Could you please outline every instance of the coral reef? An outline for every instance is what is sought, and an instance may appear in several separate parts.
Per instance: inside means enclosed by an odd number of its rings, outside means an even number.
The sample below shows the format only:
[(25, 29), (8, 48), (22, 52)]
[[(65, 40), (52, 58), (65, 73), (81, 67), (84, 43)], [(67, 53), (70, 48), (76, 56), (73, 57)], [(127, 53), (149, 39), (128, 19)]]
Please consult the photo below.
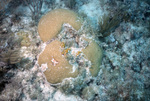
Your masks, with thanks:
[[(150, 13), (149, 0), (71, 0), (38, 0), (40, 1), (32, 0), (27, 0), (30, 6), (34, 3), (41, 3), (42, 6), (34, 4), (35, 9), (39, 7), (39, 15), (46, 14), (51, 15), (49, 24), (46, 19), (48, 26), (45, 25), (45, 31), (51, 29), (47, 34), (52, 31), (57, 30), (51, 38), (44, 41), (40, 36), (45, 35), (41, 33), (39, 37), (38, 26), (35, 24), (37, 20), (32, 19), (31, 16), (35, 17), (31, 11), (22, 0), (4, 0), (9, 2), (0, 9), (0, 101), (63, 101), (136, 101), (150, 101), (150, 67), (150, 38), (149, 29)], [(52, 83), (48, 82), (48, 78), (52, 79), (44, 74), (50, 72), (52, 69), (60, 72), (61, 73), (51, 72), (51, 76), (60, 82)], [(56, 68), (62, 62), (55, 57), (62, 59), (70, 66), (70, 70), (71, 71), (65, 71), (69, 68)], [(67, 22), (63, 22), (60, 18), (67, 19), (68, 21), (71, 13), (74, 17), (73, 24)], [(76, 22), (78, 17), (74, 12), (66, 9), (66, 8), (71, 9), (80, 14), (80, 18), (85, 20), (83, 22)], [(69, 76), (65, 77), (60, 80), (61, 76), (59, 74), (64, 76), (74, 71), (77, 71), (77, 75), (74, 77)], [(62, 21), (58, 31), (56, 27), (60, 20)], [(39, 66), (38, 62), (41, 57), (44, 61)], [(79, 30), (74, 27), (74, 24), (80, 25)], [(56, 12), (55, 17), (52, 17), (52, 13)], [(99, 32), (105, 36), (108, 37), (102, 37)], [(107, 28), (109, 30), (103, 30), (103, 28)], [(103, 59), (100, 57), (102, 56), (101, 51), (103, 54)], [(62, 15), (65, 11), (66, 15)], [(61, 17), (56, 17), (57, 15)], [(101, 50), (102, 47), (103, 53)], [(30, 2), (35, 1), (37, 2)]]

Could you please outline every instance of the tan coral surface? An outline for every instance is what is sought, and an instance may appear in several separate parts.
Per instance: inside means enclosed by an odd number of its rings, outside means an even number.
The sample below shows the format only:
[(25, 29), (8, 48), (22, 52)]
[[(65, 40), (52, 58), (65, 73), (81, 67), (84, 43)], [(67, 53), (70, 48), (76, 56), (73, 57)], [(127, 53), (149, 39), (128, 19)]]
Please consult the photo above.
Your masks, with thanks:
[(85, 39), (90, 43), (85, 49), (82, 50), (85, 55), (85, 59), (86, 57), (90, 62), (91, 60), (92, 65), (90, 69), (91, 75), (93, 76), (97, 76), (100, 69), (100, 67), (102, 59), (102, 50), (100, 46), (94, 41), (89, 39)]
[(80, 22), (76, 13), (70, 10), (64, 9), (57, 9), (53, 10), (48, 13), (42, 17), (38, 25), (38, 30), (40, 37), (42, 40), (43, 41), (45, 42), (51, 39), (57, 35), (61, 29), (63, 23), (68, 23), (74, 28), (77, 30), (79, 30), (81, 26), (81, 22)]
[[(59, 83), (62, 82), (63, 79), (71, 77), (76, 77), (78, 75), (78, 71), (77, 70), (73, 72), (72, 65), (70, 65), (66, 58), (62, 56), (60, 48), (61, 46), (61, 42), (56, 40), (54, 41), (53, 41), (49, 44), (47, 45), (45, 49), (39, 56), (38, 61), (39, 65), (47, 63), (48, 67), (48, 68), (44, 73), (48, 81), (49, 82), (53, 84)], [(52, 62), (52, 59), (54, 59), (59, 63), (54, 65)]]

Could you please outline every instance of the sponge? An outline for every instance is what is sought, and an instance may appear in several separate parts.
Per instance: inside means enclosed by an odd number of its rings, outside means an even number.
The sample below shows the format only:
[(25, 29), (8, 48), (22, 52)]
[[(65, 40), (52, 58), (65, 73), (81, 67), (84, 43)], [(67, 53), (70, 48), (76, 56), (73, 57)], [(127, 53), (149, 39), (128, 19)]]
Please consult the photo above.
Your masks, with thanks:
[(51, 39), (57, 35), (61, 29), (63, 23), (69, 23), (74, 29), (79, 30), (81, 26), (81, 22), (78, 18), (77, 14), (74, 12), (70, 10), (64, 9), (57, 9), (53, 10), (48, 13), (42, 17), (38, 25), (38, 30), (41, 40), (45, 42)]

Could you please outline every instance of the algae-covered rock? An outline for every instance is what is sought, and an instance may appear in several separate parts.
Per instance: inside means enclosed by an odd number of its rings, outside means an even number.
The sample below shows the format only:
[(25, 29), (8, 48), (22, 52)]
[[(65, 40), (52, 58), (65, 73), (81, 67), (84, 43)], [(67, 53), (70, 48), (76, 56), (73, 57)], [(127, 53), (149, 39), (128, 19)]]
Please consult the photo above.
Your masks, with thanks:
[(94, 87), (94, 85), (90, 86), (88, 86), (83, 89), (82, 94), (82, 95), (84, 98), (85, 99), (88, 101), (93, 101), (93, 100), (95, 96), (95, 95), (98, 91), (97, 87)]
[(18, 32), (17, 35), (18, 35), (20, 40), (21, 40), (21, 46), (25, 46), (28, 47), (32, 44), (31, 43), (29, 36), (27, 32)]
[(61, 51), (60, 47), (61, 49), (61, 42), (56, 40), (47, 45), (45, 49), (39, 56), (38, 62), (40, 66), (41, 65), (47, 63), (48, 67), (48, 68), (44, 73), (48, 81), (49, 82), (53, 84), (59, 83), (62, 82), (63, 79), (71, 77), (76, 77), (78, 73), (77, 69), (76, 71), (73, 71), (72, 65), (70, 64), (69, 63), (66, 58), (62, 55)]
[(80, 22), (76, 13), (70, 10), (64, 9), (57, 9), (53, 10), (48, 13), (42, 17), (38, 25), (38, 30), (40, 37), (42, 40), (43, 41), (45, 42), (51, 39), (57, 35), (61, 29), (63, 23), (68, 23), (74, 28), (77, 30), (79, 30), (81, 26), (81, 22)]

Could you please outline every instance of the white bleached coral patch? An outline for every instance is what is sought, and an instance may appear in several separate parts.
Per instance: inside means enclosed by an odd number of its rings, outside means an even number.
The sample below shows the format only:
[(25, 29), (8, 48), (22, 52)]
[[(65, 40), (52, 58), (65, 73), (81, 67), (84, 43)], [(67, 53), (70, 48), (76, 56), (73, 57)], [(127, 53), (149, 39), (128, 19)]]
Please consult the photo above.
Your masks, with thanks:
[(104, 10), (100, 5), (100, 1), (98, 0), (91, 0), (89, 3), (85, 4), (79, 8), (79, 13), (82, 13), (80, 14), (85, 13), (86, 14), (88, 19), (91, 21), (91, 25), (93, 25), (90, 27), (95, 28), (97, 27), (97, 23), (100, 17), (101, 17), (105, 14), (103, 13), (108, 13), (105, 11)]
[(59, 89), (54, 95), (54, 101), (82, 101), (84, 100), (80, 98), (80, 97), (72, 95), (67, 95), (63, 94)]
[(47, 67), (48, 69), (47, 63), (43, 64), (42, 64), (40, 68), (42, 72), (46, 71)]
[(100, 2), (97, 0), (92, 0), (92, 1), (87, 4), (86, 4), (82, 6), (81, 7), (79, 11), (80, 12), (84, 11), (84, 13), (86, 13), (88, 17), (92, 17), (92, 18), (103, 15), (103, 12), (101, 7), (100, 6)]

